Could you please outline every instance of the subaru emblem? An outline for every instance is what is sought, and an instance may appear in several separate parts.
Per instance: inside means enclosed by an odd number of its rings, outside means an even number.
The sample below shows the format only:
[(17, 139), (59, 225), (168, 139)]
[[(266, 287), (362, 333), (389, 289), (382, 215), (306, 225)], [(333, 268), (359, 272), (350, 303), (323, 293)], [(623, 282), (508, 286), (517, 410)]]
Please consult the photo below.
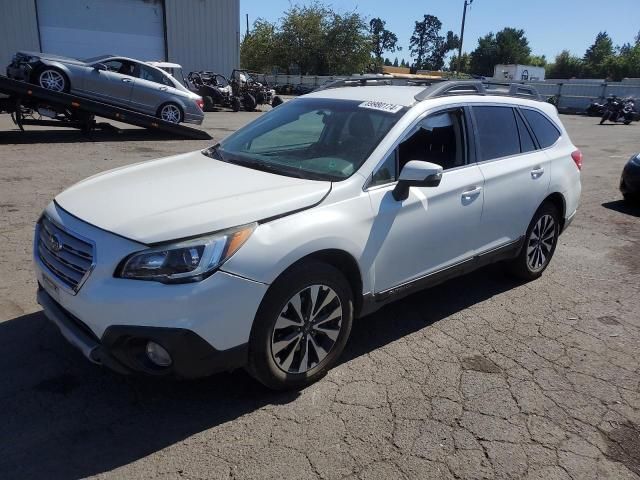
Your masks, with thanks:
[(55, 252), (59, 252), (63, 249), (63, 244), (60, 238), (57, 234), (51, 234), (48, 238), (48, 244), (50, 249)]

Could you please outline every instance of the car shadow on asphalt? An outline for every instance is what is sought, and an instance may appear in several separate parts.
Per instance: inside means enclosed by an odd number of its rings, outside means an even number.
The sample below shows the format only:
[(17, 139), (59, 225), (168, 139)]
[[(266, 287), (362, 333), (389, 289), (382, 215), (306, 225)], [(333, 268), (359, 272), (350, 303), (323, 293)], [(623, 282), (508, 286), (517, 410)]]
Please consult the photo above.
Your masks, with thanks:
[(603, 203), (602, 205), (604, 208), (628, 215), (636, 217), (640, 217), (640, 203), (633, 205), (625, 201), (621, 200), (612, 201)]
[(56, 144), (86, 142), (129, 142), (173, 140), (190, 140), (184, 137), (163, 132), (140, 129), (129, 128), (125, 129), (119, 129), (97, 130), (86, 133), (78, 130), (64, 130), (60, 129), (50, 130), (29, 130), (21, 131), (17, 130), (0, 132), (0, 145), (11, 144)]
[[(46, 320), (41, 311), (0, 323), (0, 437), (2, 441), (0, 460), (0, 478), (79, 478), (110, 471), (133, 462), (199, 433), (235, 420), (266, 405), (287, 404), (300, 396), (299, 392), (271, 392), (262, 387), (243, 371), (217, 375), (206, 379), (186, 382), (119, 376), (89, 363), (63, 340), (56, 328)], [(492, 266), (388, 305), (376, 313), (355, 322), (351, 338), (341, 362), (345, 363), (429, 326), (440, 320), (519, 285), (504, 275), (499, 266)]]

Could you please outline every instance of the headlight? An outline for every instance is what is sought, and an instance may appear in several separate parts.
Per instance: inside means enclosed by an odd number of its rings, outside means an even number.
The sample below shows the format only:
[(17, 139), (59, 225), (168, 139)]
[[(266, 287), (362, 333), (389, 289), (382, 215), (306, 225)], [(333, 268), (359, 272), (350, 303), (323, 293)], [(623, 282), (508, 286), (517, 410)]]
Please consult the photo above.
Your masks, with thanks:
[(194, 282), (202, 280), (210, 275), (236, 252), (248, 239), (256, 228), (256, 223), (191, 240), (179, 242), (145, 250), (131, 255), (124, 260), (116, 272), (116, 276), (121, 278), (156, 281), (166, 283), (181, 283)]

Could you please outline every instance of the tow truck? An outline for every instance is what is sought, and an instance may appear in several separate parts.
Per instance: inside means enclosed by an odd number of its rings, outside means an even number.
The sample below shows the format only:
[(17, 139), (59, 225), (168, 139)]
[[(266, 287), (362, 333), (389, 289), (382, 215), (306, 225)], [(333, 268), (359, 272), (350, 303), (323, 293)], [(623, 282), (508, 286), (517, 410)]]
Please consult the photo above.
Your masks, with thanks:
[(14, 122), (22, 132), (25, 126), (33, 125), (57, 127), (75, 128), (87, 133), (96, 130), (119, 130), (114, 126), (105, 122), (96, 122), (96, 116), (152, 130), (159, 131), (191, 139), (208, 140), (212, 138), (208, 133), (194, 128), (161, 120), (156, 117), (109, 104), (62, 92), (56, 92), (28, 83), (8, 78), (0, 74), (0, 113), (5, 112), (10, 114)]

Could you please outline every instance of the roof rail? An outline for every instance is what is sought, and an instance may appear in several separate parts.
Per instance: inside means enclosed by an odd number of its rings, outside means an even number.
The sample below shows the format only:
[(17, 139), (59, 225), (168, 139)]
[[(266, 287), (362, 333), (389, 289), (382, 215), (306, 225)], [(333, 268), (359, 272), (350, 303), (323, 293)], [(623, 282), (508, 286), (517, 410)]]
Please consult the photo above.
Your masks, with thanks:
[(416, 101), (422, 101), (431, 98), (452, 95), (485, 95), (486, 91), (482, 82), (478, 81), (466, 81), (455, 80), (451, 81), (444, 81), (436, 83), (426, 88), (415, 96)]
[[(428, 87), (414, 97), (417, 101), (421, 101), (431, 98), (454, 95), (494, 95), (520, 97), (543, 101), (543, 98), (535, 87), (528, 85), (514, 83), (510, 84), (475, 81), (445, 81)], [(509, 87), (503, 89), (502, 86)]]
[(378, 75), (364, 75), (362, 76), (355, 76), (339, 79), (321, 86), (315, 90), (317, 91), (345, 87), (369, 86), (382, 85), (391, 85), (393, 77)]

